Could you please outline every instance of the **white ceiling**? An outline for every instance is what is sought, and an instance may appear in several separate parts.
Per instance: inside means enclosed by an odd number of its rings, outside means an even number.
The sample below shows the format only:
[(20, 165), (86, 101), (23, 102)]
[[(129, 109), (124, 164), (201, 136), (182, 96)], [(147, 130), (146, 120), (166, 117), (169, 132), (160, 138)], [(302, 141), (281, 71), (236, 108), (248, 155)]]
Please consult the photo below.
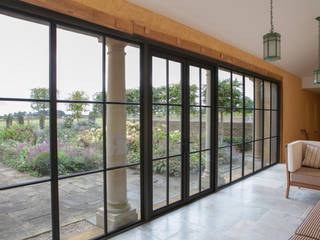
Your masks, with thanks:
[[(262, 38), (264, 34), (270, 31), (270, 0), (178, 0), (128, 0), (131, 2), (177, 21), (214, 37), (261, 58), (263, 57), (263, 49)], [(318, 22), (314, 19), (320, 15), (320, 0), (273, 0), (273, 10), (275, 31), (281, 33), (281, 60), (272, 63), (302, 78), (304, 88), (313, 88), (312, 79), (312, 71), (317, 68), (318, 56)], [(314, 89), (320, 92), (320, 89)]]

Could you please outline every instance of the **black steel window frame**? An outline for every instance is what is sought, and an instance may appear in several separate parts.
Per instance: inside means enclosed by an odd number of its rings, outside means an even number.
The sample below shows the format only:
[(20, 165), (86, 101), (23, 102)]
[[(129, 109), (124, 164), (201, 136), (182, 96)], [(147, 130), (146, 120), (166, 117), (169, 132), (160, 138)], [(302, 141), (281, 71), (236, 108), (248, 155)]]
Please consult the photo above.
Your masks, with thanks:
[[(230, 129), (230, 143), (218, 147), (217, 153), (221, 149), (229, 149), (229, 159), (230, 163), (229, 180), (226, 184), (217, 186), (218, 190), (225, 187), (255, 173), (274, 165), (279, 162), (279, 144), (280, 138), (279, 131), (280, 133), (279, 124), (280, 120), (279, 116), (280, 112), (280, 98), (279, 83), (262, 77), (261, 76), (257, 77), (251, 74), (247, 74), (237, 69), (236, 71), (232, 68), (223, 66), (219, 66), (218, 71), (225, 71), (230, 73), (230, 94), (231, 98), (228, 106), (217, 106), (218, 112), (221, 110), (226, 110), (230, 111), (230, 121), (228, 122)], [(232, 149), (237, 146), (242, 147), (241, 172), (241, 177), (234, 180), (232, 178)], [(242, 108), (234, 107), (233, 100), (233, 75), (234, 73), (238, 75), (242, 75)], [(233, 143), (233, 112), (238, 109), (242, 111), (242, 142), (238, 143)], [(253, 77), (253, 94), (254, 108), (247, 108), (245, 102), (246, 93), (245, 78), (248, 77)], [(253, 111), (253, 133), (252, 140), (246, 142), (245, 136), (246, 130), (245, 119), (247, 110)], [(244, 149), (246, 144), (252, 144), (253, 147), (252, 152), (252, 160), (253, 168), (252, 173), (245, 174), (245, 153)], [(261, 111), (262, 113), (261, 119), (262, 125), (261, 127), (262, 137), (256, 140), (255, 128), (256, 120), (256, 111)], [(261, 144), (261, 166), (258, 170), (255, 164), (255, 152), (256, 144)], [(256, 88), (257, 78), (260, 82), (262, 87), (261, 92), (261, 106), (256, 106)], [(266, 109), (265, 92), (265, 82), (270, 83), (270, 107)], [(277, 160), (273, 164), (271, 160), (272, 154), (271, 140), (277, 140), (278, 144), (277, 145), (276, 154)], [(270, 123), (269, 136), (265, 138), (265, 112), (267, 111), (271, 114), (269, 119)], [(264, 159), (264, 148), (265, 140), (269, 140), (269, 157), (270, 163), (266, 165)], [(277, 114), (277, 135), (272, 137), (272, 114), (273, 112)], [(273, 85), (275, 85), (277, 94), (277, 107), (273, 108), (272, 99)], [(218, 164), (218, 158), (216, 158), (216, 164)], [(220, 82), (218, 78), (216, 82)], [(219, 86), (217, 91), (219, 94)], [(219, 145), (218, 141), (216, 145)]]
[[(140, 116), (141, 132), (140, 136), (141, 146), (141, 159), (140, 163), (141, 167), (141, 220), (134, 224), (123, 227), (114, 232), (91, 238), (94, 239), (101, 239), (110, 237), (139, 225), (183, 205), (219, 190), (255, 174), (263, 169), (251, 173), (238, 180), (229, 183), (223, 186), (218, 187), (217, 183), (218, 169), (218, 145), (213, 143), (218, 143), (218, 109), (217, 104), (218, 100), (217, 96), (218, 90), (218, 68), (225, 68), (253, 77), (272, 82), (277, 85), (278, 97), (277, 109), (271, 109), (277, 113), (277, 136), (273, 138), (277, 140), (276, 151), (277, 161), (264, 169), (271, 167), (279, 161), (280, 125), (280, 81), (275, 80), (231, 64), (186, 50), (140, 36), (125, 33), (76, 18), (37, 6), (15, 0), (2, 0), (0, 3), (0, 14), (16, 15), (20, 18), (44, 21), (50, 23), (51, 28), (50, 30), (50, 83), (51, 91), (55, 86), (56, 72), (55, 63), (56, 41), (51, 41), (57, 33), (53, 30), (56, 25), (61, 25), (82, 31), (89, 32), (132, 43), (140, 46)], [(174, 204), (163, 211), (160, 211), (155, 215), (152, 210), (152, 174), (152, 148), (149, 143), (152, 141), (152, 87), (149, 81), (151, 77), (150, 65), (151, 59), (149, 53), (152, 47), (170, 55), (174, 55), (187, 60), (191, 60), (198, 63), (209, 64), (212, 70), (211, 74), (213, 80), (211, 96), (212, 95), (212, 137), (211, 142), (213, 151), (212, 155), (211, 170), (212, 174), (210, 190), (201, 193), (190, 200), (187, 195), (183, 196), (184, 201), (180, 204)], [(58, 176), (57, 169), (51, 168), (51, 180), (46, 179), (38, 181), (27, 182), (10, 186), (1, 187), (0, 191), (51, 181), (53, 185), (51, 189), (52, 221), (52, 227), (53, 239), (59, 240), (59, 198), (57, 186), (54, 182)], [(40, 101), (35, 99), (11, 98), (0, 98), (0, 101)], [(57, 147), (52, 144), (52, 162), (57, 164)], [(50, 122), (55, 120), (55, 106), (50, 109)], [(49, 138), (53, 138), (57, 130), (54, 123), (49, 131), (53, 131)], [(93, 171), (77, 174), (70, 176), (88, 174), (105, 170), (95, 170)], [(185, 68), (183, 72), (183, 78), (188, 77), (188, 73)], [(43, 101), (50, 102), (50, 105), (55, 105), (52, 99)], [(185, 182), (188, 183), (187, 176), (183, 176)], [(186, 165), (182, 168), (187, 172), (187, 167)], [(186, 139), (186, 133), (183, 133)]]

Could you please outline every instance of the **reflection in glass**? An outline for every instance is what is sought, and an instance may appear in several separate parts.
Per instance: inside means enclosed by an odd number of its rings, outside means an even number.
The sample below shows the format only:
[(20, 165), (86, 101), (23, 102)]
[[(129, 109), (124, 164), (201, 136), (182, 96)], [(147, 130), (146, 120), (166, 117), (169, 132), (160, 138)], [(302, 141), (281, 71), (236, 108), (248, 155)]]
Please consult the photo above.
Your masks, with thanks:
[(166, 206), (166, 195), (167, 189), (166, 191), (167, 182), (166, 178), (167, 170), (167, 161), (168, 160), (164, 159), (163, 160), (159, 160), (153, 161), (153, 210), (155, 210), (164, 206)]
[(263, 138), (263, 110), (255, 110), (255, 140), (259, 140)]
[(262, 168), (262, 159), (263, 151), (262, 144), (263, 146), (263, 141), (257, 141), (255, 142), (254, 157), (255, 165), (254, 170), (256, 171)]
[(181, 178), (181, 157), (172, 157), (174, 158), (169, 158), (169, 204), (177, 201), (181, 200), (181, 192), (182, 194), (181, 183), (182, 179)]
[(233, 148), (232, 149), (232, 181), (234, 181), (242, 177), (242, 153), (243, 151), (242, 144), (231, 147)]
[(210, 182), (211, 164), (211, 151), (205, 151), (201, 153), (202, 155), (202, 159), (201, 176), (201, 191), (205, 190), (210, 188)]
[(271, 95), (270, 82), (266, 81), (264, 81), (264, 108), (266, 109), (270, 109), (271, 107)]
[(264, 142), (264, 156), (263, 154), (264, 162), (264, 166), (269, 166), (270, 164), (270, 139), (265, 139)]
[[(199, 192), (199, 184), (200, 170), (200, 152), (197, 153), (191, 154), (190, 153), (190, 157), (189, 161), (190, 163), (189, 167), (190, 169), (189, 184), (189, 194), (190, 196), (195, 194)], [(204, 167), (204, 164), (201, 165)]]
[(273, 83), (272, 86), (272, 91), (271, 89), (272, 93), (271, 93), (272, 95), (272, 109), (273, 109), (277, 110), (278, 108), (278, 89), (277, 85)]
[(278, 112), (276, 111), (271, 111), (271, 116), (272, 120), (271, 125), (271, 132), (272, 136), (277, 136), (278, 134), (277, 130), (278, 131), (277, 127), (278, 129)]
[(252, 77), (245, 76), (245, 108), (254, 108), (254, 78)]
[(218, 186), (222, 186), (230, 182), (230, 147), (226, 147), (224, 148), (219, 148), (218, 153)]
[(248, 143), (246, 144), (245, 145), (245, 149), (244, 170), (244, 174), (247, 175), (253, 172), (253, 153), (254, 143)]
[(263, 81), (257, 78), (255, 80), (255, 108), (260, 109), (264, 108), (263, 107)]
[(270, 130), (271, 124), (270, 126), (271, 122), (271, 114), (269, 110), (265, 110), (264, 113), (264, 138), (270, 137), (270, 131), (271, 129)]
[(271, 164), (276, 163), (277, 161), (278, 155), (277, 157), (278, 146), (278, 142), (277, 138), (272, 138), (271, 141)]

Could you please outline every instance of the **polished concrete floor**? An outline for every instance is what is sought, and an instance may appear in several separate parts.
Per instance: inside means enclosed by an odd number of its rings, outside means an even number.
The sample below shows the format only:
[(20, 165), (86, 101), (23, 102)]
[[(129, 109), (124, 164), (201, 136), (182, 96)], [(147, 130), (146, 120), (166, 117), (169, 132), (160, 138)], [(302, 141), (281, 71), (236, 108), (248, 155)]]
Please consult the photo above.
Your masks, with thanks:
[(207, 239), (222, 240), (233, 240), (238, 239), (251, 240), (267, 240), (288, 239), (306, 216), (311, 209), (320, 198), (320, 191), (317, 191), (292, 187), (290, 193), (290, 200), (284, 197), (286, 184), (285, 167), (283, 164), (278, 164), (247, 179), (177, 210), (138, 227), (116, 236), (111, 239), (116, 240), (184, 240), (194, 239), (197, 240)]

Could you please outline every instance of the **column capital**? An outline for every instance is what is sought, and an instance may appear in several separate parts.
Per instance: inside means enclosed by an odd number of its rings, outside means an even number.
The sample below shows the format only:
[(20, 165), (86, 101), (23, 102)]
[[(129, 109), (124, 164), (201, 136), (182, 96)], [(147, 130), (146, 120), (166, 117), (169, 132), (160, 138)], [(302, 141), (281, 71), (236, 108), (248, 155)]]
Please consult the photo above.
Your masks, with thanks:
[(127, 45), (127, 43), (122, 41), (110, 38), (107, 38), (106, 40), (106, 44), (108, 48), (109, 52), (113, 50), (119, 50), (123, 51), (124, 49)]

